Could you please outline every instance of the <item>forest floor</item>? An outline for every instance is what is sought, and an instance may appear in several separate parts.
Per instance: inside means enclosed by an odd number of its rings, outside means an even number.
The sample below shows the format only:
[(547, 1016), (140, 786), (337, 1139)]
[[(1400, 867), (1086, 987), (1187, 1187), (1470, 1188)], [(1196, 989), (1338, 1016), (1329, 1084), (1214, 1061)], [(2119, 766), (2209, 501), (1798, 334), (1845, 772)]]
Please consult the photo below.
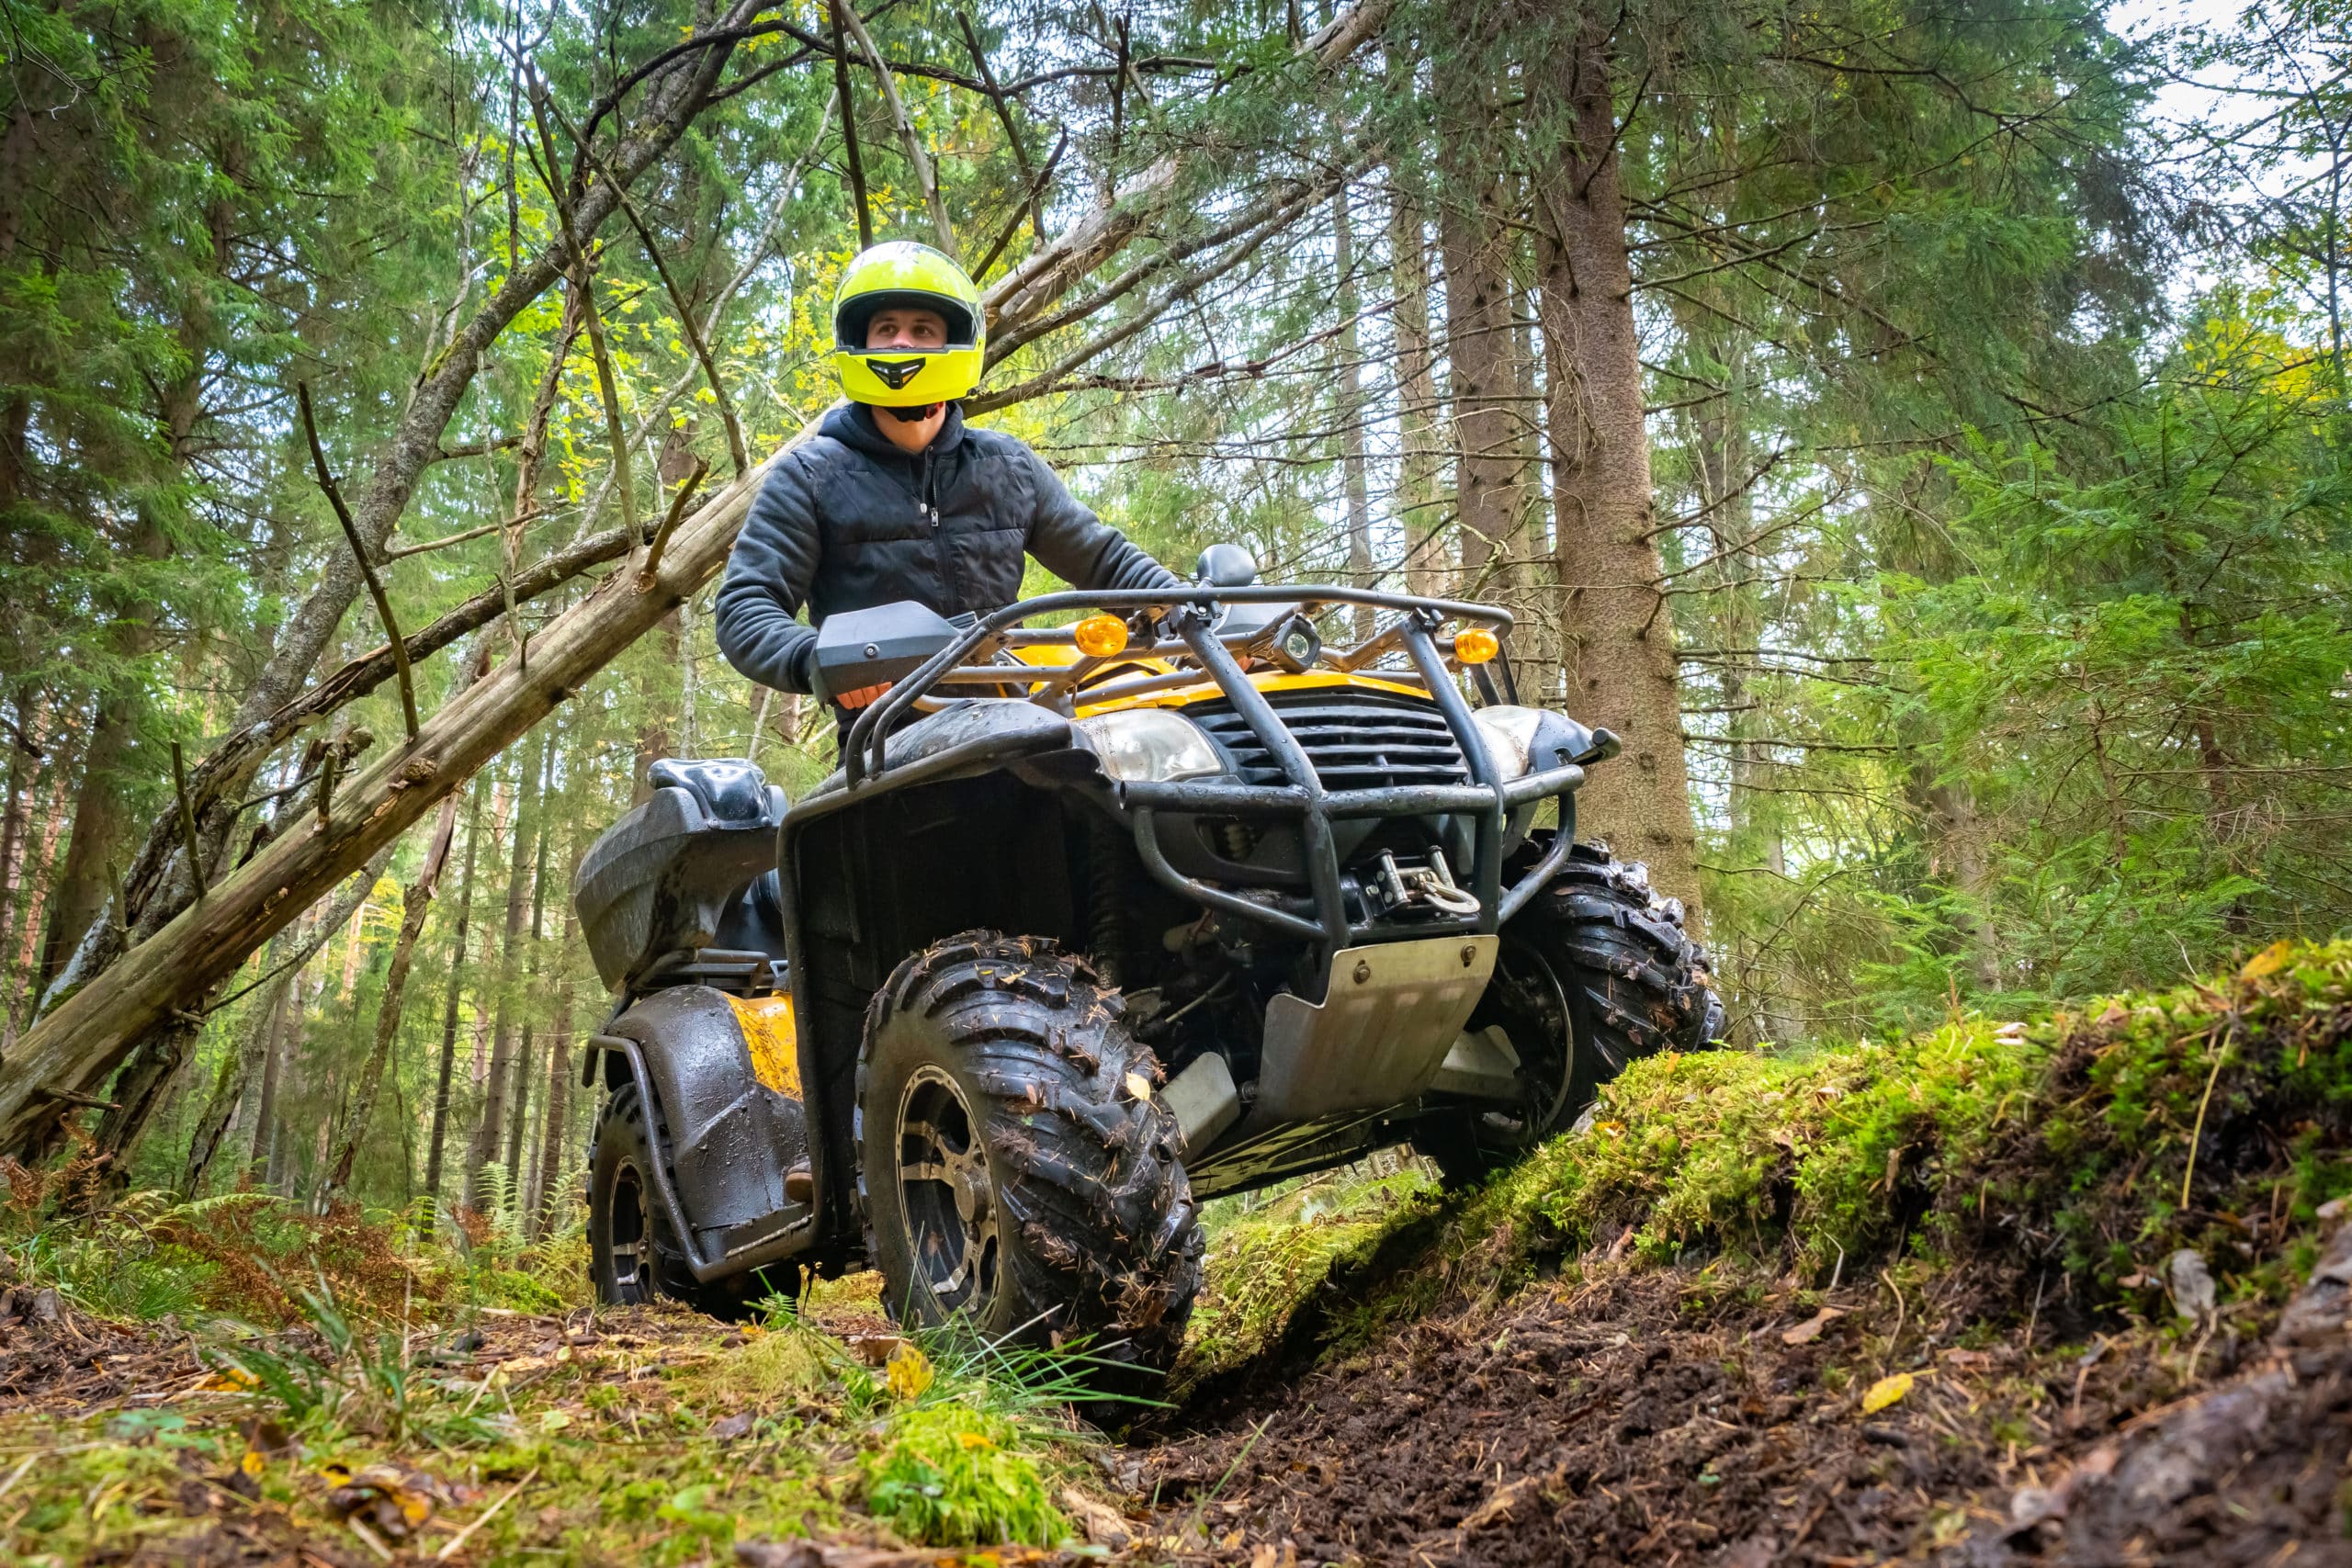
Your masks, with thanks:
[[(368, 1250), (355, 1226), (306, 1230), (307, 1303), (285, 1232), (260, 1273), (226, 1266), (258, 1247), (245, 1208), (146, 1213), (109, 1235), (14, 1231), (0, 1311), (0, 1553), (18, 1562), (170, 1563), (726, 1562), (831, 1568), (986, 1558), (1290, 1564), (2022, 1562), (2352, 1563), (2352, 944), (2266, 952), (2236, 976), (2017, 1024), (1966, 1018), (1916, 1038), (1804, 1052), (1693, 1055), (1637, 1066), (1578, 1129), (1477, 1193), (1442, 1197), (1416, 1173), (1344, 1173), (1261, 1201), (1214, 1206), (1210, 1283), (1169, 1401), (1113, 1441), (1063, 1403), (1069, 1366), (892, 1336), (860, 1281), (839, 1281), (758, 1324), (725, 1325), (679, 1311), (594, 1312), (550, 1298), (577, 1262), (552, 1252), (465, 1274)], [(174, 1268), (204, 1283), (198, 1302), (154, 1283)]]

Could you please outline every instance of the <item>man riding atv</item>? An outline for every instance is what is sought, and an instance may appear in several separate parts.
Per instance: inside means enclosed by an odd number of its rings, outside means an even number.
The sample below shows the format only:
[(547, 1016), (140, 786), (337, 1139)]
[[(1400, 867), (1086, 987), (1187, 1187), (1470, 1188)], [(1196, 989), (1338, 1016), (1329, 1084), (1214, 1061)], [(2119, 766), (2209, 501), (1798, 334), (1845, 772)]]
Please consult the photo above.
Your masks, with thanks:
[[(816, 1271), (876, 1268), (894, 1315), (1167, 1368), (1202, 1280), (1198, 1201), (1322, 1169), (1408, 1141), (1453, 1181), (1477, 1179), (1565, 1128), (1631, 1058), (1707, 1043), (1721, 1025), (1703, 953), (1643, 871), (1576, 839), (1576, 792), (1617, 739), (1516, 700), (1502, 649), (1507, 610), (1356, 586), (1261, 584), (1246, 550), (1218, 544), (1182, 583), (1079, 505), (1027, 447), (960, 421), (984, 353), (978, 293), (944, 255), (899, 244), (857, 258), (836, 303), (837, 365), (852, 401), (775, 464), (718, 597), (720, 646), (752, 680), (830, 700), (842, 727), (840, 770), (793, 801), (743, 761), (657, 761), (651, 796), (598, 838), (574, 881), (582, 928), (616, 1006), (587, 1048), (583, 1077), (606, 1089), (589, 1168), (591, 1269), (604, 1301), (670, 1296), (725, 1313)], [(1026, 551), (1079, 586), (1016, 603)]]
[[(1012, 435), (966, 427), (959, 401), (975, 390), (985, 362), (985, 325), (978, 289), (949, 256), (921, 243), (897, 241), (863, 251), (843, 272), (834, 303), (834, 366), (849, 400), (825, 415), (815, 437), (786, 455), (768, 474), (732, 553), (715, 614), (718, 640), (728, 660), (754, 683), (816, 695), (843, 711), (865, 707), (880, 691), (827, 692), (810, 664), (819, 629), (831, 615), (912, 600), (944, 616), (997, 610), (1018, 599), (1025, 551), (1079, 589), (1177, 587), (1175, 577), (1076, 501), (1043, 460)], [(795, 619), (805, 604), (810, 624)]]

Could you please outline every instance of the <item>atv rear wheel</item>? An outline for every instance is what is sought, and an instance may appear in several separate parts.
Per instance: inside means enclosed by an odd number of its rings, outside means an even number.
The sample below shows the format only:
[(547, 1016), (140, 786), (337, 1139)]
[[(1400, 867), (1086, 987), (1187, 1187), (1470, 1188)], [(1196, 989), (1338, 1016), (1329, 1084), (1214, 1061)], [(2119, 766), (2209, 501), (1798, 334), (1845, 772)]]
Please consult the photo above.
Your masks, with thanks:
[(1429, 1116), (1415, 1132), (1414, 1145), (1435, 1162), (1450, 1185), (1480, 1180), (1571, 1124), (1607, 1083), (1634, 1060), (1669, 1049), (1701, 1049), (1721, 1032), (1722, 1014), (1702, 946), (1687, 934), (1680, 903), (1653, 894), (1645, 866), (1617, 863), (1601, 845), (1578, 843), (1558, 876), (1505, 929), (1493, 981), (1466, 1028), (1473, 1032), (1499, 1025), (1521, 1059), (1523, 1092), (1516, 1106), (1443, 1110)]
[(1091, 1355), (1159, 1371), (1172, 1364), (1201, 1278), (1203, 1242), (1172, 1115), (1156, 1095), (1162, 1075), (1156, 1058), (1120, 1023), (1121, 998), (1052, 942), (977, 931), (953, 938), (903, 962), (870, 1004), (857, 1072), (858, 1198), (871, 1258), (885, 1280), (884, 1305), (900, 1321), (935, 1325), (960, 1319), (984, 1337), (1056, 1346), (1083, 1337)]
[(590, 1152), (588, 1226), (592, 1280), (598, 1302), (606, 1304), (644, 1304), (666, 1296), (715, 1316), (732, 1319), (748, 1315), (755, 1303), (772, 1294), (797, 1295), (798, 1266), (786, 1264), (709, 1283), (696, 1281), (660, 1201), (652, 1174), (656, 1132), (635, 1084), (613, 1091), (600, 1111)]

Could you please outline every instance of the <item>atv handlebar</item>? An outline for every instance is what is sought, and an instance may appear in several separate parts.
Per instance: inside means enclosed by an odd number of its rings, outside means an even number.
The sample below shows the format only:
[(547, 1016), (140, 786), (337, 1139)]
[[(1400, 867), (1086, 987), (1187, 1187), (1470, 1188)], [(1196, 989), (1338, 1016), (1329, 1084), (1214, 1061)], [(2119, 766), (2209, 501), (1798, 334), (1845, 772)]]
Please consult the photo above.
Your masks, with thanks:
[[(1256, 688), (1227, 655), (1230, 677), (1207, 659), (1194, 635), (1179, 626), (1179, 639), (1081, 660), (1069, 666), (966, 665), (977, 652), (990, 658), (1001, 647), (1069, 642), (1069, 633), (1025, 635), (1012, 629), (1039, 615), (1074, 610), (1170, 612), (1240, 604), (1295, 604), (1307, 617), (1332, 604), (1360, 604), (1405, 612), (1405, 616), (1349, 650), (1319, 652), (1318, 660), (1343, 671), (1361, 670), (1400, 648), (1413, 658), (1405, 628), (1419, 622), (1425, 635), (1448, 620), (1461, 620), (1507, 633), (1514, 624), (1512, 614), (1498, 606), (1330, 584), (1219, 586), (1198, 584), (1176, 589), (1067, 591), (1028, 598), (982, 617), (859, 714), (842, 745), (845, 783), (854, 788), (883, 767), (885, 739), (913, 704), (943, 685), (1031, 686), (1033, 698), (1071, 691), (1091, 672), (1109, 664), (1161, 657), (1190, 657), (1202, 666), (1199, 674), (1152, 678), (1154, 684), (1195, 684), (1210, 679), (1238, 709), (1250, 706), (1238, 690), (1257, 698)], [(1271, 728), (1284, 738), (1281, 744), (1260, 733), (1277, 757), (1293, 742), (1277, 720)], [(1456, 733), (1467, 754), (1476, 750), (1474, 734)], [(1419, 671), (1433, 685), (1451, 684), (1428, 670)], [(1204, 626), (1200, 640), (1225, 645)], [(1123, 686), (1118, 695), (1142, 689)]]

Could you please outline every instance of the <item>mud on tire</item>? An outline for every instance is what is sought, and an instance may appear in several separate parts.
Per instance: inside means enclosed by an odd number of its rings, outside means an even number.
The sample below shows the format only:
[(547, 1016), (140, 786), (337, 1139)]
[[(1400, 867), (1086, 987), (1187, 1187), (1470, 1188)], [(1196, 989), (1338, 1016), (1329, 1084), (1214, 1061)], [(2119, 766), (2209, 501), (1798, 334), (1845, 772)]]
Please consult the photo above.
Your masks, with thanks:
[(886, 1307), (901, 1319), (937, 1325), (961, 1314), (980, 1335), (1050, 1345), (1086, 1336), (1092, 1353), (1159, 1371), (1172, 1364), (1200, 1282), (1204, 1243), (1188, 1180), (1178, 1160), (1178, 1125), (1156, 1092), (1164, 1077), (1154, 1055), (1126, 1032), (1120, 997), (1050, 941), (976, 931), (952, 938), (902, 962), (869, 1005), (857, 1071), (858, 1200), (869, 1256), (884, 1277)]
[[(1605, 1084), (1634, 1060), (1668, 1050), (1702, 1049), (1722, 1033), (1723, 1015), (1703, 947), (1687, 933), (1682, 905), (1652, 891), (1645, 865), (1616, 862), (1604, 844), (1577, 843), (1556, 878), (1505, 928), (1494, 982), (1468, 1026), (1475, 1032), (1498, 1023), (1512, 1041), (1531, 1087), (1525, 1103), (1510, 1110), (1442, 1111), (1425, 1121), (1413, 1140), (1452, 1183), (1478, 1180), (1572, 1123)], [(1528, 852), (1539, 855), (1546, 846), (1540, 839)]]

